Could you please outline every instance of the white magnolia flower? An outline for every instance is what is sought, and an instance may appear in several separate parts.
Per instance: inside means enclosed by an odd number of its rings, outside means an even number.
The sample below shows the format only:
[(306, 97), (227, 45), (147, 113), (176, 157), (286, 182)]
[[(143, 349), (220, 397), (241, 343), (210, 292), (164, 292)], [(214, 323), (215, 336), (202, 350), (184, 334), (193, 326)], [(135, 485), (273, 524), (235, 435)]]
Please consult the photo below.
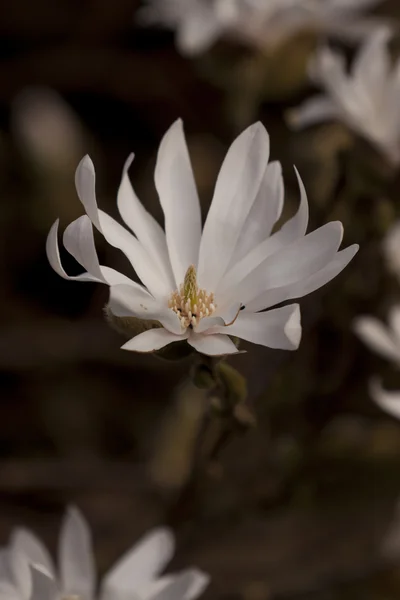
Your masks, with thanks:
[(400, 221), (396, 221), (390, 228), (385, 237), (382, 243), (383, 253), (388, 269), (400, 280)]
[[(392, 362), (398, 368), (400, 368), (400, 305), (392, 307), (388, 316), (388, 327), (374, 317), (368, 316), (362, 316), (357, 318), (354, 323), (354, 329), (356, 333), (365, 344), (375, 352)], [(370, 383), (370, 390), (371, 396), (377, 405), (385, 411), (400, 420), (400, 391), (387, 391), (383, 389), (380, 382), (377, 378), (373, 378)]]
[(356, 57), (350, 74), (346, 74), (344, 57), (326, 47), (320, 49), (311, 65), (311, 74), (314, 80), (325, 89), (325, 94), (317, 96), (307, 101), (289, 116), (289, 123), (295, 127), (300, 128), (336, 118), (364, 137), (379, 149), (395, 164), (400, 161), (400, 112), (398, 108), (400, 101), (400, 60), (392, 67), (387, 45), (389, 32), (382, 29), (370, 36), (364, 43)]
[(360, 20), (360, 11), (379, 4), (382, 0), (147, 0), (147, 5), (141, 10), (141, 20), (145, 23), (158, 23), (176, 31), (178, 49), (184, 54), (199, 54), (211, 46), (220, 37), (224, 35), (233, 36), (252, 45), (271, 47), (288, 38), (296, 32), (306, 29), (310, 29), (349, 39), (359, 39), (376, 28), (376, 21)]
[(165, 528), (158, 528), (145, 535), (134, 547), (127, 552), (105, 576), (98, 593), (90, 530), (81, 513), (75, 508), (70, 508), (65, 516), (59, 539), (59, 558), (57, 570), (47, 549), (39, 539), (27, 529), (17, 529), (12, 534), (10, 544), (0, 555), (0, 600), (94, 600), (97, 596), (102, 600), (193, 600), (201, 594), (209, 582), (208, 576), (196, 569), (189, 569), (178, 574), (159, 576), (173, 556), (174, 550), (174, 540), (172, 532)]
[[(308, 207), (306, 193), (299, 177), (301, 197), (298, 213), (271, 236), (272, 229), (282, 214), (284, 189), (280, 163), (269, 163), (269, 136), (260, 122), (246, 129), (232, 144), (221, 167), (208, 215), (202, 232), (200, 205), (181, 122), (177, 120), (169, 129), (160, 145), (155, 172), (155, 182), (165, 219), (165, 232), (139, 201), (130, 183), (127, 172), (131, 159), (125, 165), (117, 202), (121, 216), (133, 234), (98, 208), (95, 193), (95, 173), (90, 157), (85, 157), (77, 169), (76, 182), (79, 197), (87, 213), (68, 226), (63, 239), (65, 247), (88, 272), (70, 278), (61, 267), (57, 239), (58, 221), (51, 228), (47, 242), (47, 252), (50, 263), (56, 272), (66, 279), (101, 282), (110, 285), (109, 309), (114, 316), (158, 320), (162, 327), (146, 331), (127, 342), (122, 348), (142, 352), (153, 352), (173, 342), (185, 340), (198, 352), (208, 355), (221, 355), (238, 353), (229, 335), (269, 347), (292, 350), (297, 349), (301, 335), (299, 305), (293, 304), (265, 312), (259, 312), (289, 299), (301, 297), (317, 289), (332, 279), (347, 265), (358, 249), (356, 244), (338, 252), (344, 230), (340, 222), (331, 222), (307, 235)], [(99, 265), (93, 238), (92, 223), (112, 246), (123, 250), (143, 284), (138, 284), (112, 269)]]

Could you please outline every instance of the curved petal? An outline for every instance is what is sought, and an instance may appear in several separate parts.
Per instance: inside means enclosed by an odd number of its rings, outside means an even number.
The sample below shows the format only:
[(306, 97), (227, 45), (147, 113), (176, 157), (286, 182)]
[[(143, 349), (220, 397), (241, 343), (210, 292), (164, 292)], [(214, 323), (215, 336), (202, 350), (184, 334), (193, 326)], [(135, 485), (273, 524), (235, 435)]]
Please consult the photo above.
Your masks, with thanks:
[(0, 580), (0, 600), (22, 600), (21, 596), (18, 590), (12, 584), (7, 581)]
[(137, 238), (104, 212), (98, 209), (95, 192), (95, 173), (93, 164), (89, 156), (85, 156), (78, 166), (75, 177), (77, 192), (87, 214), (92, 222), (109, 244), (123, 252), (132, 265), (138, 276), (154, 296), (165, 296), (172, 292), (168, 279), (159, 267), (153, 261)]
[(215, 291), (231, 260), (244, 225), (257, 196), (268, 163), (269, 153), (269, 136), (262, 123), (256, 123), (244, 131), (233, 143), (229, 149), (217, 179), (214, 195), (206, 220), (201, 240), (199, 260), (198, 277), (199, 286), (209, 291)]
[(11, 544), (15, 550), (23, 554), (31, 562), (43, 566), (53, 577), (55, 574), (55, 570), (53, 561), (47, 549), (40, 539), (35, 536), (31, 531), (23, 528), (18, 528), (13, 531), (11, 537)]
[(50, 575), (45, 573), (39, 568), (35, 565), (30, 567), (32, 583), (32, 590), (30, 595), (29, 600), (56, 600), (58, 593), (57, 586), (55, 580)]
[(306, 192), (298, 171), (295, 169), (300, 189), (300, 204), (297, 213), (283, 225), (281, 229), (273, 235), (255, 247), (243, 258), (234, 266), (232, 267), (222, 279), (216, 291), (217, 297), (224, 297), (231, 294), (236, 286), (252, 271), (270, 256), (289, 245), (293, 241), (304, 236), (308, 223), (308, 218), (309, 212)]
[(290, 127), (294, 129), (301, 129), (330, 120), (336, 119), (339, 115), (337, 108), (330, 97), (323, 95), (319, 95), (306, 101), (295, 109), (288, 111), (287, 116), (287, 121)]
[(91, 536), (89, 528), (83, 516), (78, 509), (74, 507), (70, 507), (65, 515), (61, 530), (59, 542), (59, 559), (60, 581), (63, 595), (70, 596), (80, 596), (86, 598), (93, 598), (95, 590), (96, 578)]
[(121, 349), (131, 351), (149, 353), (158, 350), (171, 343), (182, 341), (188, 339), (188, 333), (186, 332), (180, 335), (177, 335), (163, 328), (158, 328), (154, 329), (151, 329), (134, 337), (122, 346)]
[(339, 274), (347, 265), (357, 252), (359, 248), (358, 245), (353, 245), (337, 253), (333, 260), (316, 273), (307, 278), (298, 281), (290, 285), (267, 290), (246, 304), (246, 310), (253, 312), (266, 309), (270, 307), (290, 299), (296, 298), (300, 298), (315, 291), (329, 282)]
[(29, 597), (31, 589), (31, 575), (29, 566), (29, 562), (25, 555), (21, 553), (11, 545), (10, 547), (9, 564), (13, 585), (14, 584), (20, 596), (21, 600), (25, 600)]
[(282, 174), (282, 168), (280, 163), (275, 161), (269, 164), (266, 169), (259, 191), (241, 232), (230, 266), (234, 265), (254, 248), (266, 239), (270, 234), (274, 225), (280, 218), (282, 211), (284, 199), (284, 184)]
[[(137, 593), (137, 590), (149, 583), (158, 576), (172, 558), (175, 548), (174, 538), (172, 532), (168, 529), (164, 528), (160, 528), (152, 531), (146, 535), (118, 561), (104, 578), (102, 588), (102, 598), (123, 597), (127, 597)], [(162, 330), (150, 330), (153, 331), (164, 331)]]
[[(237, 280), (224, 294), (221, 299), (222, 303), (233, 297), (246, 306), (252, 300), (271, 289), (296, 283), (316, 273), (326, 266), (334, 257), (342, 240), (343, 228), (341, 222), (331, 222), (303, 237), (266, 259), (241, 280)], [(220, 300), (218, 294), (216, 302)]]
[(199, 323), (195, 328), (195, 333), (200, 333), (205, 332), (211, 328), (216, 326), (227, 327), (237, 316), (242, 306), (240, 302), (236, 302), (228, 306), (219, 312), (217, 307), (217, 313), (213, 316), (202, 318)]
[(211, 356), (222, 356), (231, 354), (241, 353), (227, 335), (223, 335), (218, 333), (214, 334), (200, 334), (192, 332), (187, 342), (200, 353)]
[(83, 215), (74, 221), (64, 230), (63, 241), (65, 247), (68, 251), (86, 270), (86, 271), (99, 280), (105, 282), (105, 280), (101, 271), (95, 246), (91, 221), (87, 215)]
[(370, 392), (371, 396), (376, 404), (385, 412), (399, 420), (400, 418), (400, 391), (390, 391), (384, 390), (379, 379), (373, 378), (370, 383)]
[(399, 365), (400, 363), (400, 348), (393, 338), (390, 332), (377, 318), (366, 316), (356, 318), (353, 325), (354, 331), (363, 342), (371, 349), (375, 352)]
[[(62, 266), (60, 258), (58, 242), (58, 226), (59, 220), (57, 219), (50, 229), (46, 242), (46, 251), (49, 262), (58, 275), (65, 279), (75, 281), (94, 282), (105, 283), (109, 285), (120, 284), (129, 284), (135, 286), (139, 286), (137, 284), (124, 275), (108, 267), (103, 266), (99, 266), (102, 275), (101, 279), (96, 277), (92, 274), (86, 273), (76, 276), (68, 276)], [(85, 232), (85, 236), (90, 234), (93, 240), (93, 232), (90, 225), (90, 231)], [(88, 262), (85, 258), (86, 265), (94, 259), (93, 255)], [(96, 260), (98, 261), (96, 251), (94, 250)], [(82, 227), (77, 227), (78, 230), (82, 231)], [(69, 227), (73, 226), (73, 222)], [(70, 228), (70, 234), (72, 233)], [(93, 245), (94, 248), (94, 240)]]
[(369, 94), (381, 94), (386, 85), (391, 66), (391, 62), (387, 46), (387, 43), (392, 34), (388, 29), (383, 28), (376, 31), (368, 37), (356, 56), (353, 64), (352, 75), (356, 84), (360, 86), (363, 92)]
[(201, 234), (201, 212), (197, 191), (184, 134), (182, 121), (178, 119), (169, 129), (162, 140), (159, 148), (155, 172), (155, 183), (165, 218), (165, 229), (169, 255), (177, 287), (183, 282), (186, 271), (191, 264), (197, 266)]
[(298, 304), (294, 304), (266, 312), (256, 313), (251, 313), (246, 310), (240, 313), (235, 322), (224, 330), (220, 327), (214, 328), (212, 331), (229, 335), (236, 336), (247, 341), (276, 349), (295, 350), (298, 348), (301, 338), (300, 308)]
[(161, 590), (149, 597), (149, 600), (190, 600), (199, 596), (207, 586), (209, 581), (209, 577), (198, 569), (188, 569), (188, 570), (174, 576), (171, 582)]
[(217, 38), (222, 32), (221, 24), (212, 12), (214, 8), (200, 4), (196, 9), (189, 11), (188, 15), (183, 19), (178, 27), (176, 41), (178, 49), (183, 55), (194, 56), (203, 52), (213, 45)]
[(148, 211), (144, 207), (138, 198), (131, 184), (128, 173), (128, 170), (133, 160), (134, 156), (132, 153), (128, 158), (124, 166), (121, 183), (118, 191), (117, 202), (118, 208), (122, 218), (126, 224), (133, 232), (139, 241), (156, 264), (160, 266), (166, 278), (168, 278), (171, 290), (175, 288), (175, 283), (169, 259), (165, 233), (160, 225)]
[(146, 320), (157, 320), (169, 331), (177, 335), (182, 335), (182, 327), (178, 316), (175, 312), (168, 308), (166, 304), (154, 299), (148, 292), (133, 287), (129, 285), (117, 285), (110, 288), (109, 308), (114, 315), (118, 317), (128, 317), (132, 316)]

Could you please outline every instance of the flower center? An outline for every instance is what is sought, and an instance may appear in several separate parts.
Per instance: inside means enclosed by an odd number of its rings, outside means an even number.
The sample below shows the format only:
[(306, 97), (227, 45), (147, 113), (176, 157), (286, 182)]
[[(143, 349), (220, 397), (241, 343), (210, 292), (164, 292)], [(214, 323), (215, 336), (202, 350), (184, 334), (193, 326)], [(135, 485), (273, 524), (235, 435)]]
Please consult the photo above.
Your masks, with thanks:
[(211, 315), (215, 312), (216, 306), (214, 303), (214, 293), (208, 293), (203, 289), (199, 289), (197, 283), (196, 270), (193, 264), (188, 269), (185, 275), (184, 282), (171, 296), (168, 305), (170, 309), (177, 313), (184, 328), (194, 328), (203, 317), (207, 317)]

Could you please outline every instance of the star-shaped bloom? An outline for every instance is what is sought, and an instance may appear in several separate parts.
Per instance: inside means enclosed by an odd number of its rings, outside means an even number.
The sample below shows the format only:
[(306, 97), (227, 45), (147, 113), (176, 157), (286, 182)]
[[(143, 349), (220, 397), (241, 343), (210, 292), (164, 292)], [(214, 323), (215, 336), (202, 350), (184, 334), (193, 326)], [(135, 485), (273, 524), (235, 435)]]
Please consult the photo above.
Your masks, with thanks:
[(310, 70), (312, 78), (325, 90), (325, 94), (314, 97), (289, 114), (289, 122), (293, 127), (302, 128), (328, 120), (339, 120), (378, 148), (392, 163), (397, 164), (400, 160), (400, 112), (398, 108), (400, 101), (400, 59), (392, 68), (387, 43), (390, 33), (385, 29), (381, 29), (370, 36), (361, 47), (355, 59), (350, 74), (346, 73), (344, 57), (326, 47), (321, 47), (311, 64)]
[(236, 38), (252, 46), (273, 47), (299, 31), (306, 30), (313, 30), (334, 36), (352, 40), (361, 38), (376, 28), (377, 24), (375, 20), (360, 19), (360, 11), (379, 4), (381, 0), (148, 0), (141, 12), (141, 20), (146, 24), (157, 23), (176, 31), (177, 47), (183, 54), (190, 55), (200, 54), (214, 44), (219, 37), (226, 35)]
[[(165, 219), (165, 231), (143, 207), (132, 188), (127, 172), (131, 159), (125, 165), (117, 200), (119, 212), (132, 234), (96, 206), (94, 167), (90, 159), (85, 157), (77, 169), (76, 182), (78, 195), (87, 213), (68, 226), (64, 234), (64, 246), (88, 272), (70, 278), (61, 266), (57, 238), (58, 221), (51, 228), (47, 242), (47, 252), (50, 263), (56, 272), (66, 279), (103, 282), (110, 286), (109, 312), (116, 317), (157, 321), (161, 325), (133, 337), (122, 348), (142, 352), (156, 351), (171, 343), (185, 340), (198, 352), (208, 355), (225, 355), (239, 352), (231, 336), (273, 348), (293, 350), (298, 348), (301, 333), (299, 305), (294, 304), (262, 312), (289, 299), (302, 297), (333, 279), (347, 264), (359, 248), (355, 245), (338, 252), (344, 230), (340, 222), (332, 222), (306, 235), (308, 220), (307, 192), (298, 176), (301, 197), (298, 212), (277, 231), (271, 233), (282, 213), (284, 188), (280, 163), (269, 163), (269, 137), (261, 122), (249, 127), (231, 144), (218, 176), (212, 202), (202, 231), (200, 205), (181, 121), (177, 120), (169, 129), (160, 145), (155, 172), (155, 182)], [(94, 245), (92, 223), (112, 246), (118, 248), (125, 254), (143, 285), (105, 266), (100, 266)]]
[(208, 583), (209, 577), (197, 569), (189, 569), (178, 574), (159, 576), (174, 554), (174, 539), (171, 531), (165, 528), (158, 528), (145, 535), (134, 547), (127, 552), (105, 576), (98, 593), (90, 529), (80, 512), (75, 508), (70, 508), (65, 516), (59, 539), (59, 558), (57, 570), (46, 547), (33, 533), (25, 529), (17, 529), (12, 533), (10, 544), (0, 553), (0, 596), (2, 600), (93, 600), (97, 597), (103, 600), (170, 600), (195, 600), (203, 591)]
[[(370, 316), (361, 316), (356, 319), (354, 323), (354, 329), (356, 333), (365, 344), (371, 349), (378, 354), (392, 362), (398, 368), (400, 368), (400, 305), (396, 305), (390, 311), (388, 317), (388, 326), (386, 326), (377, 319)], [(400, 391), (390, 391), (384, 390), (379, 379), (374, 377), (370, 383), (370, 392), (371, 396), (377, 405), (385, 411), (400, 420)]]

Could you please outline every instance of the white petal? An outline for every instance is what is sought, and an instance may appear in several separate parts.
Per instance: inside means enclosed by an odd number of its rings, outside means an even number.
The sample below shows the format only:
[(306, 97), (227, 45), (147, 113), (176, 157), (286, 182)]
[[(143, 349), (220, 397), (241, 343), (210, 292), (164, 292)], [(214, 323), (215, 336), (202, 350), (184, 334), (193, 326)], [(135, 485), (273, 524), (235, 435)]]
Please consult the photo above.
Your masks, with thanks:
[(386, 358), (400, 365), (400, 347), (392, 336), (390, 331), (380, 321), (373, 317), (365, 316), (355, 319), (353, 327), (355, 332), (366, 345), (371, 349)]
[(161, 591), (150, 597), (153, 600), (190, 600), (199, 596), (208, 584), (209, 580), (208, 576), (197, 569), (189, 569), (175, 576), (170, 584), (164, 587)]
[(18, 591), (13, 585), (6, 581), (0, 581), (0, 600), (24, 600)]
[(29, 600), (57, 600), (57, 587), (55, 582), (53, 578), (35, 566), (31, 566), (32, 590)]
[(389, 327), (394, 338), (400, 349), (400, 305), (394, 305), (390, 310), (388, 315), (388, 319)]
[(96, 583), (96, 578), (91, 536), (89, 528), (83, 516), (78, 509), (74, 507), (70, 507), (65, 515), (61, 530), (59, 542), (59, 558), (60, 580), (63, 594), (68, 596), (73, 595), (82, 596), (89, 599), (93, 597)]
[(110, 292), (109, 307), (114, 315), (118, 317), (128, 317), (132, 316), (140, 319), (160, 321), (163, 326), (171, 332), (178, 335), (182, 335), (182, 327), (178, 316), (175, 312), (168, 308), (166, 304), (154, 299), (149, 293), (142, 289), (135, 288), (128, 285), (118, 285), (110, 287)]
[(83, 215), (71, 223), (64, 232), (63, 241), (65, 247), (68, 251), (86, 270), (90, 274), (95, 278), (101, 281), (105, 282), (99, 263), (95, 246), (91, 221), (87, 215)]
[(10, 552), (8, 548), (0, 548), (0, 582), (5, 581), (12, 581), (10, 568), (9, 559)]
[(53, 576), (55, 572), (54, 564), (48, 551), (44, 544), (33, 533), (26, 529), (22, 528), (18, 528), (12, 532), (11, 541), (13, 548), (25, 556), (31, 562), (44, 566)]
[(230, 324), (237, 316), (242, 306), (240, 302), (236, 302), (224, 308), (224, 310), (217, 310), (216, 314), (212, 316), (202, 318), (199, 323), (195, 328), (195, 333), (201, 333), (207, 331), (207, 330), (216, 326), (220, 326), (224, 327)]
[(68, 276), (62, 266), (60, 258), (58, 243), (58, 225), (59, 221), (58, 218), (51, 228), (48, 235), (46, 243), (46, 251), (49, 262), (53, 269), (64, 279), (76, 281), (91, 282), (108, 283), (109, 285), (116, 284), (128, 283), (135, 286), (136, 284), (127, 277), (111, 268), (103, 266), (99, 267), (102, 274), (102, 279), (98, 278), (88, 273), (84, 273), (77, 276)]
[(162, 140), (159, 148), (155, 173), (155, 184), (165, 216), (165, 227), (169, 256), (174, 274), (177, 288), (183, 281), (186, 272), (191, 263), (197, 267), (201, 233), (201, 212), (197, 191), (184, 134), (182, 121), (178, 119), (169, 129)]
[(387, 43), (391, 33), (386, 29), (382, 29), (373, 33), (366, 41), (361, 48), (354, 61), (352, 73), (357, 85), (361, 86), (364, 93), (373, 94), (381, 94), (384, 88), (390, 70), (391, 62), (387, 47)]
[(244, 278), (255, 269), (270, 256), (274, 254), (300, 237), (304, 236), (308, 223), (308, 202), (306, 192), (301, 179), (296, 169), (295, 169), (300, 189), (300, 204), (297, 213), (283, 225), (281, 229), (273, 235), (255, 247), (235, 265), (232, 267), (222, 279), (219, 286), (215, 291), (220, 301), (224, 297), (223, 304), (225, 304), (227, 298), (231, 298), (235, 288), (240, 285)]
[(122, 557), (105, 577), (103, 581), (103, 590), (102, 594), (104, 598), (112, 598), (115, 593), (116, 596), (133, 595), (143, 586), (158, 576), (163, 570), (174, 554), (175, 546), (173, 534), (169, 529), (160, 528), (150, 532), (146, 535)]
[(347, 265), (359, 249), (358, 245), (353, 245), (335, 254), (337, 255), (324, 267), (316, 273), (307, 278), (303, 279), (290, 285), (267, 290), (246, 304), (246, 310), (253, 312), (265, 309), (290, 299), (302, 297), (313, 292), (326, 284), (339, 274)]
[(238, 337), (247, 341), (272, 348), (290, 350), (297, 350), (301, 339), (300, 309), (298, 304), (294, 304), (266, 312), (258, 313), (251, 313), (246, 310), (240, 313), (235, 322), (224, 330), (220, 327), (213, 329), (218, 332)]
[(160, 266), (163, 272), (170, 282), (171, 289), (175, 288), (175, 283), (169, 259), (165, 233), (160, 225), (148, 211), (144, 207), (138, 198), (131, 184), (128, 173), (128, 170), (133, 160), (134, 156), (132, 153), (124, 165), (122, 180), (118, 191), (117, 202), (120, 214), (123, 220), (134, 233), (154, 262)]
[(288, 124), (294, 129), (301, 129), (330, 120), (336, 119), (339, 115), (337, 108), (330, 97), (323, 95), (319, 95), (306, 101), (298, 107), (288, 112), (287, 117)]
[(149, 353), (158, 350), (171, 343), (182, 341), (187, 339), (188, 333), (186, 332), (180, 335), (172, 333), (163, 328), (156, 328), (144, 332), (136, 336), (124, 344), (120, 349), (131, 351)]
[(234, 265), (239, 260), (245, 256), (254, 248), (269, 236), (275, 223), (279, 220), (282, 211), (284, 198), (284, 186), (282, 174), (282, 168), (279, 162), (272, 162), (267, 167), (261, 185), (254, 203), (243, 227), (230, 266)]
[(244, 131), (233, 143), (229, 149), (218, 176), (213, 199), (208, 214), (201, 239), (199, 260), (198, 279), (199, 286), (209, 291), (215, 291), (218, 284), (230, 263), (243, 227), (256, 198), (268, 163), (269, 153), (269, 135), (261, 123), (256, 123)]
[(154, 262), (142, 245), (134, 236), (107, 214), (98, 209), (95, 192), (95, 173), (93, 163), (87, 155), (78, 166), (75, 178), (78, 195), (91, 221), (102, 234), (110, 245), (121, 250), (129, 260), (140, 279), (153, 295), (165, 296), (172, 291), (168, 278)]
[(341, 222), (331, 222), (294, 242), (280, 251), (271, 255), (227, 292), (225, 297), (234, 297), (247, 307), (248, 303), (262, 294), (273, 288), (293, 284), (307, 278), (322, 269), (333, 259), (342, 240), (343, 228)]
[(177, 31), (177, 46), (181, 53), (188, 56), (194, 56), (203, 52), (213, 45), (217, 38), (222, 33), (222, 26), (211, 12), (212, 8), (207, 6), (199, 5), (198, 8), (193, 8), (187, 16), (182, 21)]
[[(137, 591), (139, 596), (145, 600), (148, 600), (159, 594), (168, 586), (176, 580), (177, 576), (176, 574), (170, 574), (149, 582), (142, 586)], [(200, 596), (208, 585), (210, 579), (208, 575), (197, 569), (190, 569), (192, 575), (190, 584), (186, 593), (184, 596), (185, 600), (194, 600)]]
[(200, 353), (211, 356), (221, 356), (231, 354), (235, 354), (240, 352), (227, 335), (223, 335), (218, 333), (214, 334), (199, 334), (192, 332), (187, 342)]
[(10, 544), (9, 564), (12, 580), (22, 600), (26, 600), (29, 597), (31, 589), (31, 577), (29, 563), (25, 555), (21, 553)]
[(377, 405), (384, 411), (397, 419), (400, 419), (400, 391), (388, 391), (383, 389), (379, 380), (375, 378), (370, 382), (370, 392), (371, 396)]

